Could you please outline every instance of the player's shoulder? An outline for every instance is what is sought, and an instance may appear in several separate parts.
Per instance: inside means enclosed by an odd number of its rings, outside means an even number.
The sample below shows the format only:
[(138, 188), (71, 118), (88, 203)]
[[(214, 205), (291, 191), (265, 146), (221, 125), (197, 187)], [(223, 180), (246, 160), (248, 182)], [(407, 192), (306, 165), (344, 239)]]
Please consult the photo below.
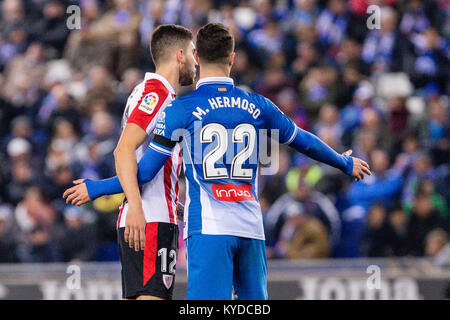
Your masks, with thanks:
[(233, 93), (236, 95), (246, 98), (248, 100), (254, 99), (253, 98), (253, 93), (243, 88), (236, 86), (234, 86), (233, 89)]
[(269, 105), (273, 105), (273, 103), (271, 100), (260, 94), (255, 92), (254, 91), (251, 95), (252, 99), (257, 103), (258, 103), (259, 106), (264, 107)]
[(167, 106), (164, 112), (165, 115), (169, 115), (169, 119), (172, 121), (184, 121), (186, 120), (189, 109), (192, 105), (192, 92), (180, 97), (178, 97), (170, 102)]
[(144, 79), (139, 83), (135, 86), (130, 95), (132, 97), (138, 99), (143, 98), (148, 96), (150, 98), (154, 100), (160, 100), (164, 101), (168, 97), (170, 93), (169, 89), (159, 80), (154, 78)]
[(170, 92), (166, 85), (160, 80), (156, 78), (151, 78), (143, 80), (144, 90), (147, 93), (154, 92), (159, 95), (166, 97), (168, 96)]
[(178, 108), (182, 107), (183, 109), (187, 109), (190, 107), (192, 107), (192, 103), (198, 99), (200, 97), (197, 91), (199, 90), (195, 90), (193, 91), (180, 97), (178, 97), (173, 101), (171, 102), (171, 106), (174, 107)]
[(243, 88), (234, 85), (233, 92), (235, 95), (240, 96), (246, 99), (255, 103), (261, 104), (265, 104), (269, 102), (270, 100), (261, 95), (261, 94), (247, 90)]

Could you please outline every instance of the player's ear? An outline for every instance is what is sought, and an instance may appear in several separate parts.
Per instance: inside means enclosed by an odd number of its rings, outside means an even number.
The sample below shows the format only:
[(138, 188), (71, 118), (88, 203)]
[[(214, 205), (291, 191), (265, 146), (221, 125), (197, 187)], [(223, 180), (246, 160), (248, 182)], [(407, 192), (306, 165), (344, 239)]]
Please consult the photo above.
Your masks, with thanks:
[(232, 66), (234, 62), (235, 54), (235, 52), (233, 52), (229, 57), (229, 66)]
[(177, 60), (177, 62), (181, 63), (185, 63), (186, 58), (185, 57), (185, 53), (183, 49), (178, 49), (177, 52), (176, 56)]
[(199, 58), (197, 51), (194, 52), (194, 57), (197, 64), (198, 65), (200, 65)]

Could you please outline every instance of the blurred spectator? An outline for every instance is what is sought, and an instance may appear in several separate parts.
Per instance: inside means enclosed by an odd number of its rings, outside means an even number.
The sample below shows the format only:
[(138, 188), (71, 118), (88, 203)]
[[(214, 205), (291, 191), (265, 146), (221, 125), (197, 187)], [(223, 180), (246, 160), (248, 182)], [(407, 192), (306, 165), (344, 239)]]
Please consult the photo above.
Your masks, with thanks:
[(329, 236), (325, 226), (317, 218), (300, 212), (298, 215), (288, 218), (282, 229), (281, 234), (282, 242), (286, 242), (286, 257), (290, 259), (315, 259), (328, 257), (330, 253), (330, 245)]
[(12, 263), (19, 262), (19, 258), (17, 254), (18, 239), (19, 235), (14, 221), (13, 212), (12, 208), (6, 205), (0, 205), (0, 263)]
[(320, 43), (325, 47), (337, 45), (341, 42), (347, 29), (348, 22), (348, 18), (345, 7), (346, 5), (345, 1), (341, 0), (330, 0), (326, 9), (321, 12), (316, 22), (316, 27), (318, 35), (318, 39)]
[(68, 188), (72, 186), (72, 183), (75, 177), (72, 171), (69, 166), (62, 165), (51, 171), (47, 181), (45, 183), (46, 188), (45, 193), (47, 197), (51, 200), (57, 200), (62, 201), (61, 194)]
[(35, 42), (30, 45), (25, 53), (17, 55), (14, 59), (12, 59), (5, 70), (5, 85), (2, 90), (5, 97), (13, 104), (19, 106), (23, 105), (32, 106), (36, 103), (39, 97), (43, 79), (47, 70), (44, 58), (44, 48), (41, 43)]
[[(273, 161), (277, 161), (278, 167), (277, 173), (269, 176), (263, 175), (260, 178), (261, 197), (263, 200), (262, 210), (265, 211), (282, 195), (286, 192), (286, 181), (285, 183), (286, 176), (291, 164), (289, 156), (286, 149), (281, 148), (277, 159)], [(269, 164), (274, 166), (277, 164), (271, 163)]]
[(92, 68), (89, 72), (88, 86), (88, 90), (85, 99), (84, 104), (88, 105), (92, 103), (97, 100), (101, 100), (108, 104), (114, 97), (113, 91), (111, 85), (111, 78), (109, 74), (107, 69), (103, 67), (98, 66)]
[(430, 195), (418, 193), (415, 198), (414, 203), (414, 210), (408, 223), (407, 232), (407, 254), (414, 256), (423, 256), (425, 253), (425, 241), (428, 235), (434, 230), (446, 226), (443, 219), (441, 218), (439, 214), (433, 207)]
[(55, 57), (60, 57), (64, 48), (69, 32), (66, 22), (66, 12), (63, 2), (55, 0), (50, 0), (45, 2), (42, 13), (42, 17), (32, 26), (31, 37), (35, 38), (44, 43), (47, 47), (56, 50)]
[(387, 7), (383, 7), (380, 14), (381, 22), (381, 28), (370, 31), (365, 40), (361, 54), (364, 62), (370, 64), (373, 72), (381, 72), (398, 71), (402, 69), (407, 52), (406, 44), (404, 42), (403, 37), (396, 29), (398, 16), (394, 9)]
[(62, 257), (63, 261), (68, 262), (76, 260), (77, 261), (89, 261), (94, 259), (98, 246), (97, 233), (92, 221), (92, 216), (84, 208), (69, 206), (63, 211), (64, 221), (63, 226), (57, 231), (56, 238)]
[(403, 256), (406, 252), (406, 239), (407, 231), (408, 217), (405, 211), (399, 206), (395, 206), (390, 209), (388, 220), (389, 218), (389, 224), (393, 231), (392, 246), (394, 255), (399, 256)]
[(280, 52), (282, 48), (282, 34), (277, 21), (270, 20), (265, 23), (264, 29), (257, 29), (251, 32), (248, 36), (249, 41), (250, 45), (254, 47), (262, 57), (263, 60), (266, 60), (268, 56), (273, 55)]
[(114, 104), (112, 108), (113, 113), (118, 117), (122, 117), (124, 110), (124, 105), (126, 105), (128, 98), (135, 86), (137, 86), (142, 79), (143, 79), (143, 75), (142, 71), (136, 68), (128, 68), (123, 74), (121, 81), (114, 92), (115, 96), (113, 100)]
[(6, 0), (1, 3), (0, 35), (1, 40), (0, 47), (0, 70), (1, 72), (14, 56), (20, 53), (24, 50), (26, 37), (26, 33), (24, 29), (25, 14), (23, 5), (21, 0)]
[(67, 59), (74, 70), (77, 71), (88, 72), (92, 67), (101, 66), (112, 70), (113, 60), (113, 44), (111, 40), (102, 38), (95, 33), (93, 25), (94, 22), (86, 22), (86, 24), (78, 31), (71, 33), (66, 46), (64, 54), (65, 59)]
[(12, 164), (11, 177), (11, 181), (7, 184), (6, 199), (10, 203), (16, 205), (24, 198), (26, 190), (30, 187), (36, 183), (36, 177), (34, 172), (30, 164), (26, 161), (19, 161)]
[(432, 28), (428, 28), (412, 39), (416, 56), (413, 68), (410, 72), (413, 80), (417, 87), (422, 87), (431, 82), (435, 82), (439, 84), (441, 88), (445, 88), (446, 82), (448, 79), (449, 74), (448, 49), (448, 42), (440, 37), (437, 31)]
[(362, 242), (364, 254), (370, 257), (381, 257), (398, 256), (403, 254), (404, 241), (406, 228), (405, 229), (406, 215), (399, 209), (395, 209), (389, 213), (389, 216), (387, 216), (386, 208), (381, 205), (375, 205), (370, 208), (368, 215), (367, 228), (363, 236)]
[(2, 2), (1, 11), (1, 15), (2, 17), (0, 25), (0, 31), (3, 39), (8, 32), (8, 31), (16, 25), (22, 24), (24, 20), (24, 8), (21, 0), (6, 0)]
[(320, 56), (317, 51), (317, 49), (314, 44), (307, 41), (301, 41), (297, 46), (296, 50), (297, 56), (292, 65), (294, 74), (296, 75), (298, 81), (301, 81), (308, 73), (313, 67), (317, 67), (320, 61)]
[(316, 0), (294, 0), (294, 8), (291, 13), (291, 22), (295, 28), (301, 28), (305, 26), (309, 26), (313, 24), (318, 15), (318, 11), (316, 3)]
[(405, 182), (403, 190), (402, 200), (404, 205), (410, 208), (413, 206), (413, 200), (414, 196), (417, 192), (420, 184), (422, 180), (429, 179), (432, 181), (436, 178), (436, 172), (432, 165), (431, 159), (429, 155), (425, 153), (419, 153), (413, 161), (412, 168), (409, 173)]
[(370, 159), (372, 172), (372, 176), (368, 176), (363, 180), (359, 182), (354, 182), (349, 189), (348, 194), (349, 201), (352, 206), (360, 206), (367, 209), (376, 203), (381, 203), (388, 205), (395, 202), (396, 198), (401, 190), (403, 179), (401, 172), (392, 167), (390, 170), (390, 163), (388, 154), (384, 151), (379, 149), (372, 151)]
[(425, 122), (421, 127), (421, 137), (423, 140), (424, 145), (430, 148), (436, 148), (444, 150), (448, 150), (448, 146), (450, 137), (450, 125), (448, 119), (448, 105), (446, 108), (445, 104), (446, 102), (439, 99), (439, 100), (430, 101), (427, 112), (427, 118)]
[(379, 112), (377, 107), (374, 104), (373, 100), (375, 92), (372, 84), (367, 81), (361, 81), (354, 93), (352, 102), (345, 106), (341, 111), (341, 116), (340, 118), (342, 127), (347, 136), (344, 141), (351, 140), (353, 132), (362, 124), (363, 116), (363, 111), (367, 108), (375, 108)]
[(321, 131), (326, 129), (330, 130), (330, 134), (338, 141), (339, 141), (342, 135), (343, 131), (341, 126), (339, 122), (339, 116), (338, 109), (334, 105), (328, 104), (324, 104), (320, 110), (318, 120), (315, 126), (313, 131), (316, 135), (320, 135)]
[(428, 234), (425, 240), (425, 255), (427, 256), (431, 256), (433, 257), (438, 255), (444, 248), (447, 244), (448, 242), (448, 238), (447, 234), (444, 230), (440, 229), (435, 229), (437, 230), (434, 230)]
[(20, 251), (20, 259), (24, 262), (55, 262), (60, 260), (60, 253), (52, 238), (52, 234), (55, 230), (56, 212), (45, 200), (40, 188), (33, 186), (27, 189), (23, 201), (18, 204), (15, 210), (15, 214), (16, 220), (21, 231), (24, 235), (24, 242), (21, 246)]
[(21, 262), (35, 263), (42, 262), (57, 262), (61, 260), (59, 249), (55, 243), (50, 231), (38, 226), (34, 228), (25, 234), (25, 244), (20, 249)]
[[(311, 227), (313, 231), (317, 231), (316, 227), (326, 232), (326, 238), (328, 243), (325, 248), (331, 248), (332, 243), (337, 241), (340, 236), (340, 227), (341, 229), (339, 214), (331, 201), (322, 194), (313, 190), (304, 180), (304, 176), (300, 174), (299, 176), (294, 173), (295, 176), (287, 179), (297, 179), (297, 185), (289, 192), (279, 198), (269, 209), (265, 217), (265, 223), (268, 245), (276, 245), (278, 241), (282, 239), (283, 228), (289, 219), (300, 214), (302, 218), (294, 219), (293, 225), (307, 223)], [(330, 249), (326, 249), (327, 254)]]
[(39, 109), (38, 118), (44, 126), (46, 126), (50, 129), (53, 124), (59, 118), (65, 118), (74, 125), (75, 129), (79, 129), (80, 116), (77, 110), (74, 106), (74, 101), (70, 96), (65, 85), (61, 83), (56, 83), (52, 88), (48, 95), (43, 99), (41, 108)]
[(337, 91), (337, 73), (335, 69), (328, 67), (320, 67), (316, 68), (313, 68), (308, 74), (300, 83), (299, 88), (301, 93), (303, 105), (304, 105), (307, 116), (311, 119), (316, 119), (318, 115), (320, 107), (325, 103), (331, 103), (336, 99)]
[(355, 136), (356, 136), (353, 141), (352, 149), (353, 151), (353, 155), (362, 159), (369, 159), (371, 154), (377, 147), (378, 143), (376, 133), (370, 130), (359, 130)]
[(19, 226), (24, 232), (29, 232), (32, 230), (40, 230), (42, 229), (49, 230), (53, 228), (56, 217), (56, 213), (54, 209), (45, 202), (42, 190), (38, 187), (32, 186), (26, 190), (24, 200), (17, 205), (15, 212), (15, 216)]
[(406, 9), (403, 16), (402, 21), (401, 19), (399, 30), (405, 35), (409, 36), (410, 38), (419, 33), (423, 31), (431, 25), (429, 19), (425, 13), (423, 0), (411, 0), (406, 3)]
[(387, 101), (388, 117), (388, 125), (391, 133), (395, 139), (402, 140), (404, 139), (404, 134), (406, 129), (407, 129), (409, 117), (410, 115), (406, 107), (405, 100), (403, 97), (392, 97)]

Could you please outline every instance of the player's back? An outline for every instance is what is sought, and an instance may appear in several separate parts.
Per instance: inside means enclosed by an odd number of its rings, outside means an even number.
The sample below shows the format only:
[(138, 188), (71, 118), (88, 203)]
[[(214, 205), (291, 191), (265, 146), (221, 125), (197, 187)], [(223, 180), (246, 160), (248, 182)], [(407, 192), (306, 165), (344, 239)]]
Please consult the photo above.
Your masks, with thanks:
[[(283, 118), (281, 112), (268, 100), (257, 94), (252, 94), (234, 86), (231, 78), (206, 78), (199, 81), (196, 90), (188, 95), (177, 100), (166, 109), (166, 119), (163, 125), (166, 134), (173, 133), (175, 128), (185, 128), (186, 131), (182, 133), (184, 141), (183, 151), (187, 188), (185, 212), (187, 225), (185, 236), (197, 233), (210, 234), (225, 234), (257, 239), (264, 239), (262, 216), (258, 198), (258, 166), (260, 141), (267, 136), (260, 130), (273, 127), (268, 119)], [(281, 130), (280, 135), (282, 141), (286, 141), (292, 135), (295, 127), (289, 119), (284, 126), (279, 126)], [(278, 117), (273, 115), (279, 113)]]

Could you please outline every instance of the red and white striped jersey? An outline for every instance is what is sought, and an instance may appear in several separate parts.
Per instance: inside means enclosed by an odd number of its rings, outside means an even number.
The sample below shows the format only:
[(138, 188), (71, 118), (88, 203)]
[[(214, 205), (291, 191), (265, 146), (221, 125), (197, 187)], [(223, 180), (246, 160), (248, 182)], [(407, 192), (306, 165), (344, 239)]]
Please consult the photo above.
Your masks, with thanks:
[[(155, 73), (146, 73), (144, 81), (137, 85), (127, 100), (127, 104), (123, 115), (122, 124), (122, 131), (127, 123), (133, 123), (138, 125), (147, 132), (147, 139), (136, 151), (137, 162), (143, 155), (151, 140), (156, 123), (158, 119), (165, 109), (175, 98), (175, 91), (167, 80), (163, 77)], [(154, 179), (141, 188), (141, 195), (144, 214), (147, 222), (164, 222), (177, 224), (176, 206), (178, 194), (178, 178), (181, 168), (182, 161), (181, 152), (181, 147), (177, 144), (174, 148), (171, 156), (164, 166), (157, 174)], [(128, 202), (125, 200), (120, 209), (117, 225), (118, 228), (125, 227), (126, 216), (128, 209)]]

